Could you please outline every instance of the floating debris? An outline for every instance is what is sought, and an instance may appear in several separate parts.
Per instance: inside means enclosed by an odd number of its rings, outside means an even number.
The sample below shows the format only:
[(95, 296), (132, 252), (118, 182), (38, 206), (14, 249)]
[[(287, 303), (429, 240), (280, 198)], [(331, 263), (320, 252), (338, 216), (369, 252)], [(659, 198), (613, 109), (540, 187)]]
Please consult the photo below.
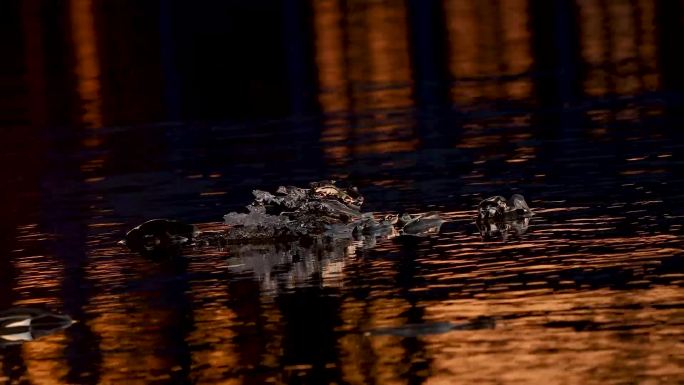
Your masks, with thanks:
[(75, 322), (69, 316), (56, 314), (42, 309), (17, 307), (2, 311), (0, 311), (0, 347), (5, 346), (12, 345), (34, 340), (38, 338), (67, 328)]

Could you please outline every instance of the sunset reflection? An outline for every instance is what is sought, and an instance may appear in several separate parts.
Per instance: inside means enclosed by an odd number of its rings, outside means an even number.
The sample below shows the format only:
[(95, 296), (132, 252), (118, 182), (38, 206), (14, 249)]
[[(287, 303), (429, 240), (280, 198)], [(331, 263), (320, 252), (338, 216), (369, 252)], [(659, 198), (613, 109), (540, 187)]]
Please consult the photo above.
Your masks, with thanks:
[[(344, 3), (338, 0), (314, 1), (314, 26), (316, 30), (316, 60), (320, 85), (319, 100), (323, 113), (327, 115), (321, 140), (324, 144), (326, 155), (332, 162), (337, 162), (353, 154), (360, 154), (408, 151), (416, 147), (411, 125), (388, 125), (381, 123), (390, 112), (407, 110), (413, 106), (413, 86), (409, 51), (407, 17), (405, 3), (396, 0)], [(362, 117), (353, 123), (356, 128), (350, 127), (344, 115), (357, 114)]]
[[(362, 385), (374, 380), (384, 384), (405, 384), (403, 377), (403, 368), (399, 364), (407, 355), (404, 348), (398, 343), (396, 338), (387, 336), (369, 338), (362, 334), (350, 334), (341, 338), (338, 343), (340, 351), (342, 375), (346, 382), (356, 385)], [(395, 326), (402, 325), (400, 315), (407, 310), (408, 306), (403, 300), (379, 299), (367, 304), (356, 302), (348, 302), (342, 305), (342, 314), (344, 322), (357, 327), (363, 330), (380, 326)], [(359, 348), (366, 351), (368, 355), (358, 355)], [(368, 356), (376, 358), (368, 363)]]
[(512, 80), (496, 79), (499, 77), (524, 75), (531, 70), (533, 59), (531, 55), (531, 37), (528, 25), (530, 21), (527, 10), (529, 6), (527, 0), (486, 1), (470, 0), (444, 0), (444, 5), (449, 43), (450, 71), (455, 83), (451, 91), (453, 102), (466, 105), (482, 100), (489, 101), (500, 99), (524, 100), (531, 96), (532, 82), (526, 76)]
[[(0, 193), (0, 384), (377, 384), (684, 384), (684, 142), (684, 53), (677, 50), (684, 27), (684, 0), (387, 0), (235, 1), (0, 1), (0, 170), (4, 186)], [(320, 201), (299, 204), (313, 195), (333, 194), (343, 201), (362, 201), (327, 187), (262, 199), (256, 191), (332, 179), (356, 186), (364, 198), (361, 214), (344, 206), (341, 214)], [(534, 216), (515, 222), (500, 218), (487, 229), (477, 218), (480, 203), (488, 197), (523, 194)], [(135, 238), (131, 229), (158, 217), (186, 223), (180, 237), (167, 220), (154, 221), (142, 242), (160, 253), (134, 252), (118, 241)], [(225, 213), (242, 212), (253, 197), (268, 202), (251, 210), (284, 209), (288, 219), (245, 214), (242, 230), (225, 223)], [(438, 231), (409, 235), (411, 219), (433, 211), (446, 221)], [(41, 326), (11, 313), (21, 307), (34, 307), (65, 316)], [(336, 222), (365, 221), (371, 216), (384, 225), (341, 229)]]
[(72, 26), (72, 35), (75, 59), (75, 72), (77, 80), (77, 89), (83, 106), (82, 119), (83, 123), (90, 127), (101, 127), (103, 123), (100, 75), (100, 65), (98, 55), (95, 17), (92, 0), (70, 0), (70, 14)]
[[(141, 384), (147, 383), (151, 380), (167, 380), (171, 378), (171, 374), (174, 363), (165, 359), (163, 353), (156, 348), (165, 342), (160, 329), (163, 325), (171, 320), (172, 314), (161, 310), (147, 310), (144, 302), (132, 296), (113, 295), (109, 294), (105, 297), (96, 297), (91, 300), (92, 311), (97, 313), (92, 315), (93, 319), (88, 322), (88, 327), (99, 337), (99, 350), (102, 354), (101, 371), (101, 383), (111, 383), (124, 381)], [(137, 373), (134, 377), (130, 373)]]
[(62, 333), (42, 339), (22, 346), (22, 351), (26, 368), (26, 379), (32, 384), (40, 385), (57, 384), (69, 384), (66, 379), (69, 368), (64, 355), (64, 346), (66, 339)]
[[(558, 384), (589, 384), (596, 378), (604, 378), (609, 382), (617, 370), (632, 378), (638, 378), (660, 370), (664, 377), (677, 377), (684, 373), (668, 356), (668, 351), (679, 348), (679, 343), (658, 333), (649, 339), (625, 329), (612, 330), (610, 325), (641, 324), (657, 319), (670, 317), (672, 310), (634, 309), (616, 318), (609, 313), (599, 315), (589, 310), (597, 308), (628, 307), (633, 304), (639, 304), (673, 300), (682, 296), (678, 291), (666, 288), (652, 288), (626, 297), (606, 291), (584, 296), (560, 293), (535, 295), (533, 307), (528, 307), (532, 302), (503, 298), (483, 298), (478, 301), (462, 300), (428, 306), (428, 314), (450, 318), (481, 314), (495, 314), (501, 317), (524, 313), (532, 315), (521, 319), (512, 318), (495, 330), (486, 330), (463, 333), (451, 333), (427, 338), (429, 353), (433, 358), (432, 371), (437, 374), (427, 382), (433, 384), (446, 384), (454, 376), (469, 382), (483, 377), (497, 378), (501, 384), (527, 382)], [(541, 325), (566, 322), (571, 325), (574, 320), (579, 326), (588, 319), (606, 325), (604, 331), (591, 332), (574, 330), (570, 327), (547, 329), (543, 334), (529, 333)], [(487, 357), (494, 352), (501, 357), (495, 363)], [(592, 346), (592, 352), (576, 350), (582, 346)], [(544, 359), (539, 359), (538, 351), (545, 351)], [(639, 357), (638, 363), (626, 357)], [(654, 348), (655, 342), (663, 349)], [(564, 314), (552, 316), (547, 314)]]
[(582, 56), (588, 67), (587, 74), (584, 83), (584, 90), (588, 95), (601, 96), (612, 93), (628, 95), (646, 91), (654, 91), (659, 88), (658, 61), (656, 47), (655, 14), (655, 3), (648, 0), (642, 0), (635, 2), (586, 0), (579, 0), (578, 5), (580, 17), (581, 45)]
[[(208, 384), (223, 383), (233, 385), (244, 383), (238, 378), (226, 379), (226, 375), (240, 365), (240, 357), (233, 339), (237, 334), (232, 330), (239, 321), (233, 310), (226, 306), (230, 297), (228, 282), (223, 282), (219, 280), (209, 280), (211, 281), (191, 283), (190, 288), (193, 295), (194, 310), (192, 316), (194, 327), (187, 337), (187, 342), (191, 349), (191, 380), (197, 384)], [(201, 271), (222, 263), (221, 255), (216, 255), (201, 264), (199, 261), (190, 265), (188, 269)]]

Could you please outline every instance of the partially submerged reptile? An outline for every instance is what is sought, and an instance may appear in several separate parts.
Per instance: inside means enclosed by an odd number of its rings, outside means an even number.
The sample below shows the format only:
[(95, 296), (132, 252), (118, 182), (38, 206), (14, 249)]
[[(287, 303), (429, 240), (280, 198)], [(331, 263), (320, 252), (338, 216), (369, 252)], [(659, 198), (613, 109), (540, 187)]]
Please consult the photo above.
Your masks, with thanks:
[[(370, 213), (361, 211), (364, 198), (355, 187), (339, 187), (332, 181), (312, 182), (308, 188), (289, 186), (280, 186), (275, 193), (259, 190), (253, 190), (254, 200), (246, 207), (247, 213), (230, 212), (224, 216), (225, 228), (219, 231), (200, 231), (195, 226), (168, 219), (155, 219), (144, 223), (129, 231), (122, 242), (132, 250), (151, 255), (167, 255), (179, 251), (183, 245), (196, 244), (237, 245), (257, 243), (290, 242), (306, 239), (325, 240), (363, 240), (366, 245), (373, 245), (377, 238), (389, 238), (405, 236), (422, 236), (439, 233), (441, 226), (445, 221), (437, 212), (415, 214), (387, 215), (379, 218)], [(532, 212), (522, 195), (516, 193), (507, 200), (500, 195), (485, 199), (479, 204), (476, 223), (484, 240), (505, 239), (510, 235), (522, 235), (528, 228)]]
[(281, 186), (273, 193), (260, 190), (253, 190), (254, 199), (247, 207), (247, 213), (230, 212), (224, 216), (225, 227), (222, 231), (200, 232), (195, 226), (168, 219), (157, 219), (146, 222), (129, 231), (122, 242), (132, 250), (151, 255), (166, 255), (179, 250), (182, 246), (192, 244), (216, 244), (220, 245), (254, 243), (285, 242), (304, 239), (356, 239), (384, 237), (419, 236), (438, 233), (444, 221), (437, 213), (389, 215), (377, 219), (372, 213), (360, 211), (364, 198), (355, 187), (339, 187), (332, 181), (312, 182), (308, 188)]
[(517, 236), (525, 233), (529, 227), (530, 219), (533, 214), (523, 196), (519, 194), (514, 194), (507, 200), (501, 196), (494, 196), (483, 200), (479, 205), (476, 223), (482, 237), (486, 240), (500, 239), (506, 240), (509, 235), (513, 235)]

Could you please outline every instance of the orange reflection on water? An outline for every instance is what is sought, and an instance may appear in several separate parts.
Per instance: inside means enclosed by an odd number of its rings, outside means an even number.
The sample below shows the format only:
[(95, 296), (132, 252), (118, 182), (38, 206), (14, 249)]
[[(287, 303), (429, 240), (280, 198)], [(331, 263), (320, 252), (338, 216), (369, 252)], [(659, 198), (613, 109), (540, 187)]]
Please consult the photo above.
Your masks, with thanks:
[[(54, 237), (49, 234), (39, 232), (33, 224), (18, 229), (17, 246), (22, 253), (14, 256), (14, 266), (18, 273), (16, 279), (15, 287), (20, 295), (14, 306), (30, 306), (37, 303), (46, 304), (58, 309), (62, 303), (61, 298), (61, 286), (64, 279), (64, 264), (59, 259), (52, 255), (36, 254), (20, 255), (26, 250), (30, 250), (38, 245)], [(36, 292), (41, 293), (36, 297)]]
[(101, 372), (100, 383), (114, 383), (146, 384), (152, 381), (162, 381), (171, 379), (171, 371), (175, 363), (166, 359), (163, 352), (158, 348), (167, 342), (161, 330), (165, 324), (173, 321), (173, 314), (169, 311), (165, 311), (161, 309), (150, 309), (145, 297), (141, 297), (138, 293), (127, 295), (109, 293), (92, 298), (89, 310), (94, 318), (88, 321), (88, 326), (98, 337), (101, 360), (100, 367)]
[(528, 0), (489, 1), (469, 0), (445, 0), (444, 5), (447, 23), (448, 39), (450, 47), (450, 72), (456, 82), (451, 91), (454, 102), (462, 104), (471, 104), (480, 100), (512, 99), (517, 100), (529, 98), (532, 91), (532, 84), (529, 78), (519, 79), (503, 82), (495, 78), (500, 76), (524, 74), (530, 70), (533, 63), (531, 52), (531, 36), (529, 31)]
[[(16, 278), (15, 287), (19, 295), (13, 306), (22, 307), (48, 307), (56, 310), (62, 308), (63, 302), (61, 295), (62, 284), (64, 279), (64, 264), (53, 255), (37, 255), (15, 256), (14, 266), (19, 273)], [(26, 377), (33, 384), (57, 384), (62, 383), (69, 370), (69, 365), (65, 362), (64, 349), (66, 338), (63, 333), (58, 333), (21, 346), (23, 360), (26, 366)], [(53, 235), (40, 232), (37, 225), (31, 224), (18, 227), (17, 246), (21, 251), (30, 250), (50, 239), (54, 239)]]
[(632, 2), (618, 1), (582, 0), (577, 2), (579, 10), (581, 49), (582, 56), (588, 67), (587, 74), (584, 81), (584, 90), (588, 95), (601, 96), (610, 93), (629, 95), (644, 91), (656, 91), (659, 87), (659, 81), (656, 46), (655, 13), (654, 3), (649, 0), (641, 0)]
[[(196, 347), (192, 354), (192, 382), (198, 384), (210, 384), (221, 383), (235, 385), (243, 383), (239, 378), (233, 378), (220, 382), (226, 378), (226, 373), (239, 366), (239, 356), (236, 351), (236, 347), (232, 340), (236, 335), (231, 329), (235, 321), (235, 315), (230, 309), (214, 306), (201, 306), (195, 309), (193, 316), (195, 328), (188, 338), (188, 343)], [(196, 294), (202, 294), (201, 290)]]
[(313, 20), (315, 33), (316, 61), (318, 72), (318, 79), (320, 87), (319, 100), (323, 110), (329, 113), (348, 110), (349, 106), (345, 63), (344, 32), (341, 27), (342, 17), (340, 0), (322, 0), (311, 2), (316, 16)]
[[(234, 385), (243, 383), (238, 377), (225, 380), (227, 373), (239, 366), (240, 362), (233, 339), (237, 334), (232, 330), (237, 322), (235, 312), (224, 305), (229, 300), (229, 293), (228, 282), (217, 279), (194, 283), (190, 283), (194, 306), (192, 317), (194, 324), (194, 328), (185, 339), (191, 349), (191, 379), (194, 384), (210, 384), (221, 383)], [(209, 253), (191, 263), (189, 267), (190, 271), (210, 271), (223, 263), (223, 256), (219, 253)]]
[[(672, 327), (664, 323), (682, 310), (653, 307), (647, 305), (682, 301), (681, 289), (669, 287), (656, 287), (627, 293), (607, 289), (582, 293), (574, 292), (541, 294), (523, 299), (515, 295), (505, 297), (487, 296), (475, 301), (470, 299), (436, 302), (426, 308), (426, 317), (444, 320), (456, 320), (487, 314), (501, 319), (494, 329), (455, 332), (425, 337), (433, 375), (426, 383), (447, 384), (458, 378), (466, 383), (494, 380), (502, 384), (525, 383), (563, 384), (620, 383), (625, 378), (659, 377), (663, 379), (681, 378), (684, 372), (681, 366), (670, 357), (670, 352), (681, 349), (681, 343), (664, 331)], [(595, 322), (602, 330), (590, 331), (574, 330), (571, 326), (550, 328), (544, 325), (563, 322)], [(647, 334), (631, 331), (627, 326), (657, 329)], [(528, 314), (522, 318), (510, 317), (514, 314)]]
[(643, 69), (642, 74), (642, 78), (644, 89), (648, 91), (657, 91), (660, 87), (660, 81), (658, 61), (656, 21), (655, 10), (655, 2), (647, 0), (639, 0), (637, 3), (638, 14), (637, 15), (639, 25), (638, 27), (639, 31), (637, 48), (642, 59), (642, 63)]
[[(97, 337), (98, 349), (100, 353), (100, 383), (118, 383), (145, 384), (155, 381), (170, 381), (180, 366), (176, 356), (167, 349), (159, 349), (169, 343), (182, 341), (183, 336), (176, 332), (169, 334), (179, 323), (179, 315), (177, 310), (170, 306), (165, 306), (164, 301), (168, 295), (169, 286), (154, 286), (147, 288), (137, 288), (134, 282), (164, 280), (166, 272), (153, 262), (122, 252), (121, 246), (116, 245), (94, 249), (90, 254), (85, 270), (86, 277), (97, 289), (84, 308), (88, 318), (84, 321), (89, 330)], [(99, 245), (103, 240), (91, 235), (88, 240)], [(176, 296), (173, 301), (183, 301), (182, 296)]]
[[(503, 37), (503, 55), (506, 66), (506, 72), (509, 74), (519, 74), (528, 72), (532, 68), (533, 62), (530, 43), (531, 39), (529, 27), (528, 6), (527, 0), (504, 0), (502, 4), (505, 8), (501, 14), (501, 25)], [(532, 82), (528, 79), (508, 81), (505, 85), (508, 97), (512, 99), (525, 99), (530, 97), (532, 93)]]
[(404, 2), (396, 0), (384, 0), (369, 2), (351, 2), (347, 10), (345, 26), (347, 30), (349, 41), (346, 54), (347, 54), (349, 79), (352, 84), (352, 107), (355, 112), (359, 112), (380, 109), (393, 109), (409, 107), (413, 104), (412, 96), (411, 65), (409, 55), (406, 7)]
[[(338, 342), (340, 353), (342, 376), (349, 384), (361, 385), (373, 382), (384, 384), (405, 384), (406, 380), (402, 376), (403, 368), (400, 361), (406, 356), (405, 349), (398, 343), (396, 338), (385, 336), (373, 338), (357, 333), (350, 333), (341, 337)], [(347, 300), (342, 306), (342, 320), (351, 327), (358, 327), (363, 330), (375, 327), (400, 326), (402, 322), (400, 315), (408, 309), (409, 305), (404, 300), (381, 298), (366, 303), (355, 300)], [(367, 351), (369, 355), (375, 358), (370, 368), (366, 367), (368, 356), (359, 354), (359, 350)]]
[[(313, 2), (315, 36), (316, 60), (320, 85), (319, 100), (323, 111), (327, 116), (321, 139), (325, 144), (326, 156), (333, 162), (338, 162), (353, 154), (405, 151), (415, 149), (415, 143), (412, 130), (405, 120), (402, 125), (387, 124), (388, 111), (405, 110), (413, 106), (413, 88), (409, 50), (406, 6), (403, 1), (393, 0), (366, 2), (351, 1), (343, 6), (339, 0)], [(351, 125), (343, 116), (348, 113), (358, 114), (359, 118)], [(349, 141), (359, 143), (352, 146)]]
[(38, 385), (67, 384), (66, 377), (70, 369), (64, 354), (64, 347), (67, 339), (63, 333), (58, 333), (24, 345), (22, 347), (22, 353), (26, 369), (26, 376), (30, 383)]
[(75, 63), (75, 72), (77, 79), (77, 90), (82, 103), (83, 112), (81, 118), (83, 123), (90, 127), (101, 127), (103, 123), (100, 75), (100, 67), (98, 55), (94, 10), (92, 0), (70, 0), (70, 11), (72, 38), (74, 47)]

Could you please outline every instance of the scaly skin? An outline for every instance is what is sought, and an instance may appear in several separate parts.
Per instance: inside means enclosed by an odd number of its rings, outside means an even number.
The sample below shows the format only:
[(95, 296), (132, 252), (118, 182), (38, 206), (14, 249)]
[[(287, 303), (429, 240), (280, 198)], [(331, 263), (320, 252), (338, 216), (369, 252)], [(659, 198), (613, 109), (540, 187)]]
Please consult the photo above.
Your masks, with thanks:
[(419, 236), (436, 233), (444, 221), (435, 213), (412, 215), (405, 214), (401, 216), (391, 215), (377, 221), (371, 213), (361, 213), (360, 207), (364, 200), (355, 187), (342, 188), (334, 185), (333, 181), (312, 182), (310, 188), (306, 189), (290, 186), (280, 186), (274, 194), (258, 190), (253, 191), (255, 199), (247, 207), (249, 213), (230, 213), (225, 215), (224, 219), (228, 227), (224, 232), (196, 233), (193, 226), (170, 220), (160, 219), (149, 221), (128, 232), (124, 242), (129, 248), (142, 254), (155, 255), (172, 254), (180, 250), (182, 246), (191, 242), (205, 244), (234, 244), (238, 243), (292, 241), (301, 238), (310, 238), (353, 239), (360, 236), (373, 237)]

